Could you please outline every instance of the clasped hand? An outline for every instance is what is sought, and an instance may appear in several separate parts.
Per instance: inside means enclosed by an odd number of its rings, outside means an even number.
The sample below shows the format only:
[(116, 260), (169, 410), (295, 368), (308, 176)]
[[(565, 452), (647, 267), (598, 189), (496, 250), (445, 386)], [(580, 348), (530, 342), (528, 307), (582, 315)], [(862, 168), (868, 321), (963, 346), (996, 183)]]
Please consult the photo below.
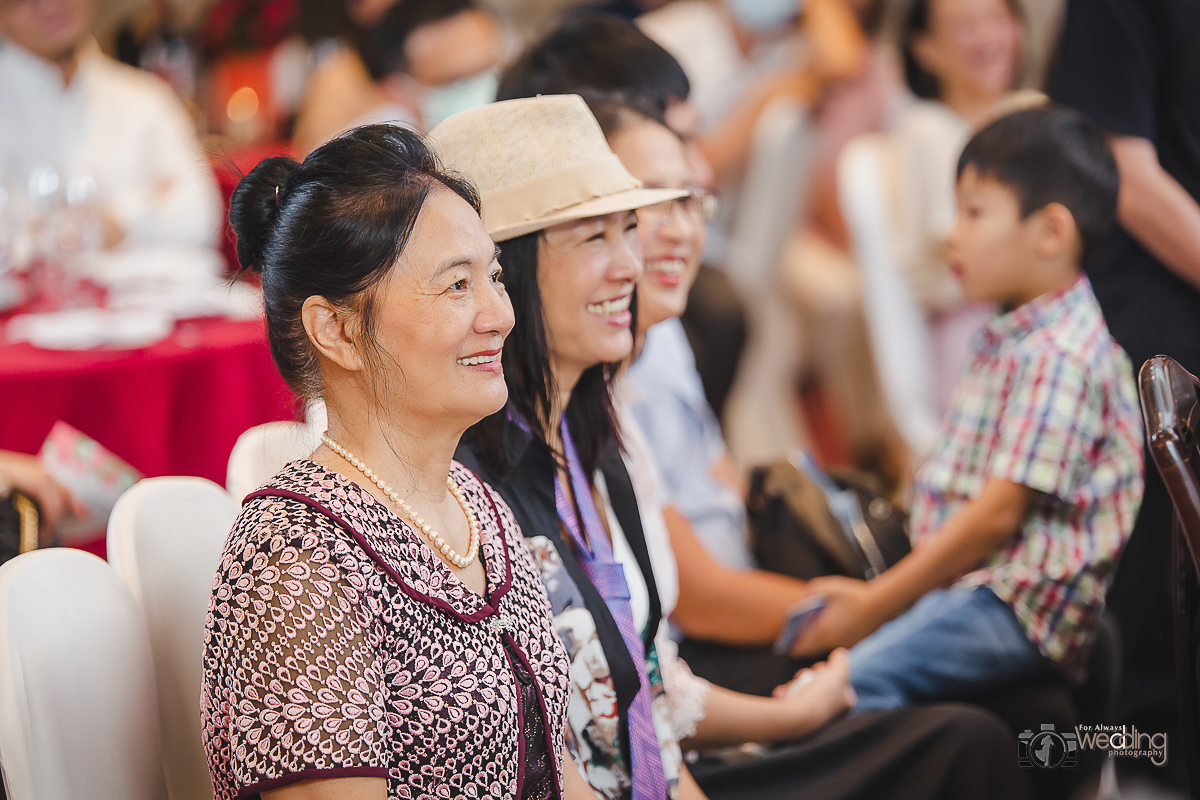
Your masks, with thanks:
[(811, 595), (823, 595), (826, 599), (825, 608), (798, 639), (791, 652), (794, 657), (815, 657), (828, 653), (838, 647), (851, 647), (876, 630), (886, 619), (874, 601), (870, 585), (864, 581), (838, 576), (815, 578), (807, 583)]

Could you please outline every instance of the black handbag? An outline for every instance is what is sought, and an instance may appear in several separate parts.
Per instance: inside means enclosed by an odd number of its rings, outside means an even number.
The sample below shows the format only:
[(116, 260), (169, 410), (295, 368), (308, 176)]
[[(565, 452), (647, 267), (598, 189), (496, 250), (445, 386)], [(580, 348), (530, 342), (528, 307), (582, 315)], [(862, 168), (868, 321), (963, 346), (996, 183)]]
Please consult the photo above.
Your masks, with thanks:
[(867, 478), (850, 473), (826, 474), (802, 453), (793, 458), (757, 468), (752, 473), (747, 505), (753, 553), (760, 568), (806, 580), (827, 575), (842, 575), (870, 581), (910, 552), (906, 515)]

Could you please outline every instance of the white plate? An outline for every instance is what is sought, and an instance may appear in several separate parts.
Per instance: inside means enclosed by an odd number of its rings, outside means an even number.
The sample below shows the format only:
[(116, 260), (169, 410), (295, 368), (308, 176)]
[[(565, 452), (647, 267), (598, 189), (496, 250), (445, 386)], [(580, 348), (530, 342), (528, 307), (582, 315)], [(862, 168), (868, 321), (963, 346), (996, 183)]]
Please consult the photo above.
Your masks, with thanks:
[(74, 309), (58, 312), (20, 315), (9, 321), (6, 334), (11, 341), (26, 341), (38, 348), (50, 350), (87, 350), (102, 346), (118, 348), (133, 348), (144, 347), (162, 340), (172, 332), (174, 322), (169, 314), (151, 311), (111, 311), (99, 309)]

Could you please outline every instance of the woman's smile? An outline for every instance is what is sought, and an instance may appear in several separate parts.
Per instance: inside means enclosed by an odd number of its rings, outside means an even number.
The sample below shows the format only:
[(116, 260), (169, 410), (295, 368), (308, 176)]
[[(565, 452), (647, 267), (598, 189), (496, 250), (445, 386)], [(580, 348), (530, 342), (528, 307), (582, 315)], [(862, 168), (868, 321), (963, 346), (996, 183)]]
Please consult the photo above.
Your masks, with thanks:
[(628, 292), (620, 296), (595, 303), (589, 303), (586, 307), (588, 313), (600, 318), (606, 324), (616, 327), (628, 327), (632, 320), (632, 313), (630, 307), (633, 295), (632, 286)]

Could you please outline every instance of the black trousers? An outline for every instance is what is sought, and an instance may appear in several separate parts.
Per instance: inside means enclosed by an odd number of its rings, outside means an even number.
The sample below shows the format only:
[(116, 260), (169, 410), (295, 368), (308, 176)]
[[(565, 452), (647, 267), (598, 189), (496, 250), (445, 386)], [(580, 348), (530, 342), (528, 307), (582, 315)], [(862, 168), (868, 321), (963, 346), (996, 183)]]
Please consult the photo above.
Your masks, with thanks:
[(1024, 800), (1032, 796), (1027, 777), (1017, 763), (1016, 743), (1004, 724), (986, 711), (966, 705), (946, 704), (870, 713), (835, 721), (806, 740), (778, 747), (764, 757), (732, 765), (704, 759), (689, 765), (692, 774), (711, 800), (903, 800)]

